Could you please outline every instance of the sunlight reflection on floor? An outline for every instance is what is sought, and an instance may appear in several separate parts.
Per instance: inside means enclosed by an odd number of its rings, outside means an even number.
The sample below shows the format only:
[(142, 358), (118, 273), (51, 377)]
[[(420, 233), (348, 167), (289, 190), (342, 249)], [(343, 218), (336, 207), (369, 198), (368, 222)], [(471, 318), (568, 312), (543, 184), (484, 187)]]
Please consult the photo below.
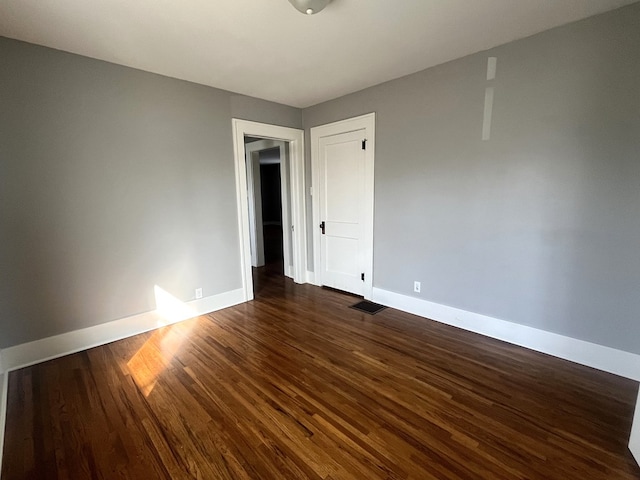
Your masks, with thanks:
[(157, 327), (163, 327), (155, 331), (139, 350), (132, 356), (127, 365), (136, 383), (146, 397), (151, 393), (163, 371), (169, 366), (172, 360), (179, 351), (186, 338), (195, 325), (196, 321), (173, 324), (197, 316), (196, 311), (157, 285), (154, 287), (156, 304), (156, 312), (159, 317)]

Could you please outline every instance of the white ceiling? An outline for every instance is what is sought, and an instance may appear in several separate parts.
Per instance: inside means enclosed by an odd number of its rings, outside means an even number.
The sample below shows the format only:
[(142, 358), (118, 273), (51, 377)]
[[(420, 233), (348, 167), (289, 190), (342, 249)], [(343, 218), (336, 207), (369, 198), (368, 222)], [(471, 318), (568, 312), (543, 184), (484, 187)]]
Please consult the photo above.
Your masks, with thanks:
[(0, 35), (141, 69), (298, 107), (306, 107), (435, 65), (627, 4), (637, 0), (334, 0), (324, 11), (312, 16), (302, 15), (285, 0), (0, 0)]

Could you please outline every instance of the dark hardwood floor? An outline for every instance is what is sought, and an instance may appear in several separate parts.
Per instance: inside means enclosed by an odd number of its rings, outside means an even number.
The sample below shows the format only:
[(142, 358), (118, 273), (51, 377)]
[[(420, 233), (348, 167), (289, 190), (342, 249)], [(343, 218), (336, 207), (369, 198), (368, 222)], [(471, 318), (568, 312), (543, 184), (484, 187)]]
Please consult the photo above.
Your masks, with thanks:
[(373, 317), (348, 308), (355, 298), (312, 286), (300, 286), (267, 271), (257, 277), (257, 300), (158, 330), (10, 373), (3, 479), (183, 479), (507, 479), (640, 479), (640, 472), (626, 447), (638, 385), (628, 380), (389, 309)]

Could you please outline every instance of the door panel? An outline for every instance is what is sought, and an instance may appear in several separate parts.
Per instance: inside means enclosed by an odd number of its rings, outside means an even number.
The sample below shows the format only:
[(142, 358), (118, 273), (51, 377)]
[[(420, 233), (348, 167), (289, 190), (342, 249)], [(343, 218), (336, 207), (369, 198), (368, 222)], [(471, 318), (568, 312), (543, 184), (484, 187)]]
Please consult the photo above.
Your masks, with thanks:
[(358, 244), (357, 240), (348, 238), (332, 237), (326, 239), (327, 246), (326, 251), (325, 285), (341, 290), (359, 294), (361, 286), (360, 271), (358, 259)]
[(319, 139), (320, 172), (320, 215), (325, 224), (325, 234), (321, 235), (321, 256), (322, 284), (359, 295), (363, 294), (363, 283), (361, 277), (363, 270), (362, 260), (363, 242), (363, 208), (365, 152), (362, 148), (362, 142), (365, 133), (363, 129), (357, 131), (323, 137)]
[[(357, 188), (359, 181), (360, 167), (357, 163), (360, 152), (354, 147), (359, 147), (358, 139), (350, 141), (334, 137), (342, 137), (342, 134), (325, 139), (325, 165), (325, 173), (326, 197), (325, 201), (326, 209), (326, 220), (356, 224), (359, 222), (358, 206), (359, 202), (359, 188)], [(327, 142), (341, 142), (331, 144)]]

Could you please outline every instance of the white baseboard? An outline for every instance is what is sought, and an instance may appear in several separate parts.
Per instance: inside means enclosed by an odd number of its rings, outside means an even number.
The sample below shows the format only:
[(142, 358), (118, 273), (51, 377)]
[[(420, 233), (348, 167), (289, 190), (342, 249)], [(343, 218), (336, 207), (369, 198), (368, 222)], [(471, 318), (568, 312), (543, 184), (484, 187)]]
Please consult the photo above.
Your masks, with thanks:
[[(491, 337), (635, 380), (640, 382), (640, 355), (630, 353), (510, 322), (388, 291), (374, 287), (372, 301), (400, 310)], [(0, 380), (2, 385), (0, 393), (0, 470), (4, 436), (8, 372), (17, 369), (128, 337), (189, 318), (236, 305), (245, 301), (245, 293), (242, 288), (186, 303), (189, 315), (167, 319), (155, 311), (145, 313), (15, 346), (0, 350)], [(638, 402), (629, 446), (636, 459), (640, 458), (640, 404)], [(307, 283), (315, 284), (315, 273), (307, 270)]]
[(105, 344), (187, 319), (239, 304), (245, 302), (245, 296), (243, 288), (184, 303), (177, 309), (171, 310), (171, 315), (167, 316), (156, 310), (136, 315), (30, 342), (6, 348), (1, 351), (3, 369), (0, 374), (62, 356)]
[[(640, 355), (635, 354), (588, 342), (542, 330), (451, 307), (388, 291), (374, 287), (372, 300), (377, 303), (433, 320), (504, 341), (567, 360), (638, 381), (640, 381)], [(636, 404), (628, 447), (636, 460), (640, 465), (640, 392)]]
[(393, 308), (514, 344), (574, 362), (635, 380), (640, 382), (640, 355), (635, 354), (557, 334), (527, 326), (439, 304), (377, 288), (373, 288), (373, 301)]
[(0, 399), (0, 473), (2, 466), (2, 457), (6, 419), (8, 379), (10, 371), (115, 341), (191, 318), (242, 303), (246, 301), (244, 288), (231, 291), (180, 304), (177, 309), (173, 304), (169, 315), (159, 309), (94, 326), (10, 347), (0, 350), (0, 380), (1, 386)]

